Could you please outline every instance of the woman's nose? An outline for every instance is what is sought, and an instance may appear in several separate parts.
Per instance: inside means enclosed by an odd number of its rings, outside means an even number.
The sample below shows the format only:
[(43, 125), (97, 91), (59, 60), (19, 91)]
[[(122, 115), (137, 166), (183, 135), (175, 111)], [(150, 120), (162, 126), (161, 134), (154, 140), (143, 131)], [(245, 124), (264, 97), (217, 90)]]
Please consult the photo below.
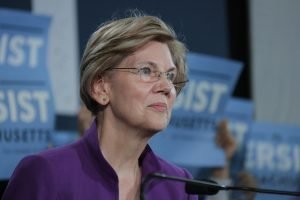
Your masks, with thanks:
[(160, 78), (157, 83), (156, 88), (156, 92), (160, 92), (165, 94), (168, 95), (174, 87), (173, 83), (167, 78), (166, 74), (162, 73), (161, 72)]

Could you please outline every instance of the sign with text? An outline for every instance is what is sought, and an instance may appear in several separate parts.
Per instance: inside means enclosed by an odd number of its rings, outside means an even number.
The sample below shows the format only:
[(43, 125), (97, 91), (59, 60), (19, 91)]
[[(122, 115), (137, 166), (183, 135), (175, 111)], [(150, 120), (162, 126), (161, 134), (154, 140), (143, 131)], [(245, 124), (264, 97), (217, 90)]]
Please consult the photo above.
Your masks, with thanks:
[[(258, 187), (272, 189), (294, 191), (299, 191), (300, 187), (300, 127), (279, 124), (259, 122), (255, 122), (252, 126), (250, 136), (247, 142), (246, 157), (246, 161), (245, 165), (247, 170), (255, 177), (258, 183)], [(290, 200), (295, 199), (295, 197), (287, 196), (275, 195), (257, 194), (257, 200)]]
[(236, 177), (236, 174), (244, 168), (245, 152), (245, 142), (249, 136), (251, 126), (253, 119), (253, 114), (254, 110), (253, 103), (251, 100), (242, 99), (238, 98), (231, 98), (228, 102), (226, 106), (225, 113), (225, 117), (228, 121), (229, 129), (231, 133), (234, 137), (237, 144), (237, 148), (235, 152), (231, 161), (231, 172), (233, 177)]
[(0, 9), (0, 170), (0, 179), (5, 179), (9, 178), (16, 165), (24, 156), (41, 150), (47, 148), (49, 136), (54, 127), (54, 104), (47, 69), (48, 30), (50, 22), (50, 17), (34, 15), (28, 12)]
[(218, 166), (224, 164), (224, 155), (222, 151), (216, 147), (214, 140), (216, 124), (219, 117), (223, 115), (227, 101), (231, 94), (242, 67), (241, 63), (230, 60), (204, 55), (194, 53), (190, 53), (187, 58), (189, 69), (189, 82), (178, 97), (175, 103), (171, 120), (168, 128), (161, 133), (158, 133), (152, 140), (150, 144), (158, 155), (170, 161), (180, 165), (195, 167)]

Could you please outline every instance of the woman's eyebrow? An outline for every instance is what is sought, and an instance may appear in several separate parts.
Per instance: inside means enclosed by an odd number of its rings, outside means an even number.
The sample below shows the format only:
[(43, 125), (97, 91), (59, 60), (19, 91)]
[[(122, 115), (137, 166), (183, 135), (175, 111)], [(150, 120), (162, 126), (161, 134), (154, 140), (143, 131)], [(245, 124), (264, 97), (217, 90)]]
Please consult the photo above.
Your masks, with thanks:
[[(137, 65), (141, 65), (146, 64), (150, 65), (154, 70), (158, 70), (159, 69), (158, 65), (154, 62), (150, 61), (145, 61), (137, 63)], [(172, 64), (166, 71), (168, 72), (173, 71), (177, 71), (177, 70), (176, 66), (172, 66)]]
[(141, 65), (145, 64), (149, 65), (154, 68), (157, 69), (158, 67), (156, 63), (151, 61), (145, 61), (137, 63), (137, 65)]
[(170, 67), (167, 71), (169, 72), (170, 71), (177, 71), (177, 68), (174, 66)]

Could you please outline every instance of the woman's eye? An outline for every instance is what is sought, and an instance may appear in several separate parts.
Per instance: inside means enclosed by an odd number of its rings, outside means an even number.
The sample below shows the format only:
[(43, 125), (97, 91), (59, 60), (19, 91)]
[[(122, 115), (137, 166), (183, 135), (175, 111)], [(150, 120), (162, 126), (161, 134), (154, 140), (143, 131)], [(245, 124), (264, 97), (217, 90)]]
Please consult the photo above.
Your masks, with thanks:
[(173, 82), (175, 79), (175, 73), (173, 72), (168, 72), (167, 75), (167, 79)]
[(152, 71), (151, 68), (147, 67), (143, 67), (139, 69), (139, 73), (143, 74), (144, 75), (150, 75)]

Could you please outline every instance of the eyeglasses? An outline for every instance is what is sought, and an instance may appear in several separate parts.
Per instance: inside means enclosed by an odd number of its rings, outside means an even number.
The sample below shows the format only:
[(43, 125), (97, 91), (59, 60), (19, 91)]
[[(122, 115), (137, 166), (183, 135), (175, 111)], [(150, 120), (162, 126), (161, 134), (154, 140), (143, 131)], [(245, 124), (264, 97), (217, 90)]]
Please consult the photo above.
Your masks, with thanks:
[(120, 68), (122, 67), (111, 68), (108, 70), (120, 70), (124, 72), (127, 72), (139, 75), (141, 81), (142, 80), (144, 82), (154, 82), (159, 81), (163, 74), (169, 82), (176, 88), (177, 92), (179, 92), (184, 86), (188, 81), (188, 80), (183, 81), (179, 82), (175, 82), (176, 76), (176, 71), (174, 70), (169, 71), (165, 72), (161, 72), (153, 69), (153, 67), (147, 66), (142, 66), (144, 67), (128, 68)]

